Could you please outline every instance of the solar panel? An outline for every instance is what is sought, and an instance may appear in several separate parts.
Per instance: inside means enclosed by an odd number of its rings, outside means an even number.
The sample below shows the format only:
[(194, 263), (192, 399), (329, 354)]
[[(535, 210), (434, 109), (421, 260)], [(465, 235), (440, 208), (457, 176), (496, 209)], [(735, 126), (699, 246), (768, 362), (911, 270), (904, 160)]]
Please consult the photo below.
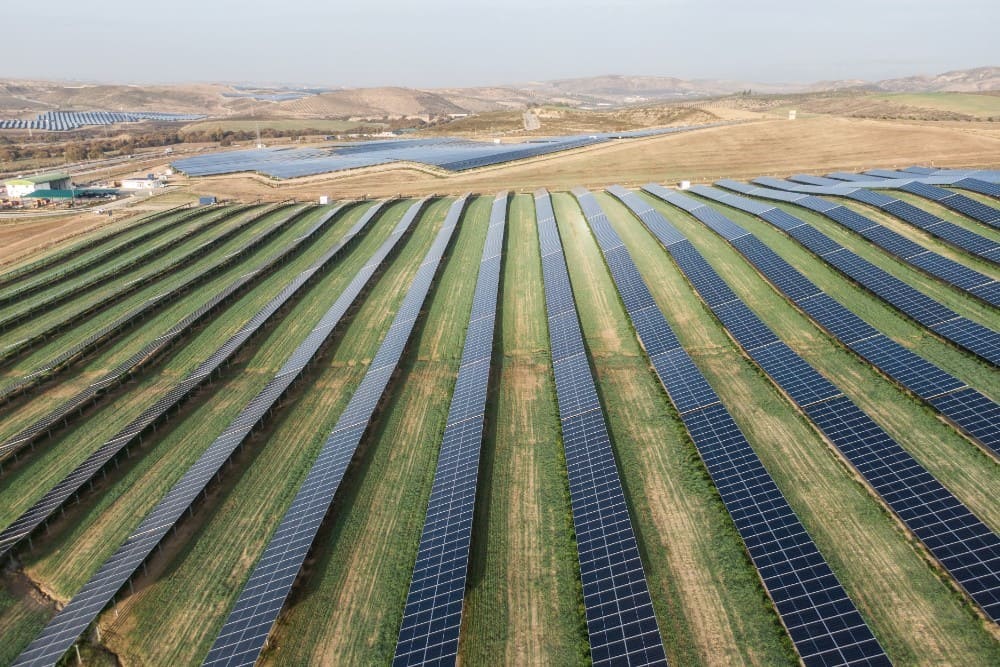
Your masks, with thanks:
[[(880, 298), (908, 316), (946, 339), (994, 365), (1000, 365), (1000, 333), (963, 317), (880, 268), (841, 246), (799, 218), (778, 209), (770, 209), (757, 216), (783, 230), (815, 253), (819, 257)], [(701, 196), (748, 211), (751, 200), (707, 186), (696, 186), (691, 189)], [(652, 188), (646, 188), (655, 196), (660, 196), (660, 192)]]
[[(675, 347), (649, 358), (695, 444), (803, 662), (808, 665), (887, 665), (888, 658), (735, 422), (673, 334), (658, 307), (643, 310), (646, 324), (641, 328), (632, 312), (628, 313), (645, 348), (649, 329), (668, 330)], [(751, 322), (752, 313), (738, 309), (744, 305), (739, 300), (720, 303), (717, 308), (758, 346), (769, 347), (777, 339), (767, 335), (765, 326)], [(606, 226), (598, 238), (617, 239), (594, 196), (579, 187), (574, 192), (592, 228)], [(634, 212), (646, 203), (633, 193), (616, 186), (610, 191)], [(632, 262), (618, 273), (633, 273), (639, 278), (621, 284), (612, 270), (618, 288), (649, 290)], [(681, 250), (693, 266), (687, 240), (664, 245), (672, 253)], [(681, 233), (674, 228), (660, 240), (665, 244)], [(703, 267), (690, 280), (704, 282), (706, 273)], [(674, 227), (661, 216), (657, 228), (663, 230)], [(846, 626), (853, 630), (847, 635), (840, 631)]]
[[(299, 274), (221, 346), (204, 360), (183, 380), (97, 449), (8, 526), (0, 532), (0, 558), (44, 523), (70, 498), (77, 493), (109, 462), (130, 446), (138, 441), (142, 433), (162, 420), (170, 410), (184, 401), (224, 363), (234, 355), (308, 280), (312, 273), (307, 271)], [(171, 331), (182, 332), (192, 323), (215, 309), (220, 303), (243, 290), (249, 283), (261, 280), (298, 250), (314, 241), (343, 207), (339, 206), (326, 213), (303, 235), (281, 250), (265, 260), (262, 265), (238, 278), (200, 308), (173, 327)], [(357, 225), (346, 233), (327, 259), (326, 264), (336, 260), (355, 236), (374, 219), (375, 215), (365, 215), (363, 226)]]
[[(767, 280), (819, 325), (882, 372), (930, 404), (944, 416), (988, 449), (1000, 454), (1000, 406), (982, 394), (886, 336), (826, 294), (775, 252), (752, 235), (747, 234), (729, 243), (747, 258)], [(694, 211), (693, 215), (714, 231), (718, 231), (715, 217), (702, 215), (702, 209), (692, 206), (694, 199), (673, 191), (645, 188), (652, 194), (675, 206)], [(742, 333), (738, 336), (750, 350), (756, 347), (766, 338), (759, 332), (754, 334)], [(737, 327), (724, 307), (715, 312), (728, 328)], [(743, 229), (730, 220), (726, 230), (732, 236), (732, 227)], [(946, 396), (961, 395), (961, 399), (947, 399)], [(979, 410), (970, 410), (969, 405), (977, 405)], [(679, 247), (676, 241), (668, 248)], [(716, 194), (704, 189), (707, 195)]]
[[(54, 663), (70, 647), (149, 555), (260, 421), (284, 394), (322, 345), (417, 217), (412, 207), (368, 262), (358, 273), (319, 322), (287, 359), (283, 366), (192, 465), (131, 533), (129, 538), (104, 563), (62, 610), (55, 615), (38, 636), (21, 654), (14, 664)], [(365, 218), (376, 215), (383, 207), (379, 203), (355, 224), (355, 229), (368, 222)], [(319, 270), (319, 266), (315, 265), (301, 275), (305, 278)]]
[[(270, 227), (256, 235), (237, 250), (198, 273), (186, 272), (188, 279), (169, 289), (152, 296), (135, 308), (76, 343), (63, 349), (60, 353), (37, 366), (29, 373), (0, 389), (0, 403), (21, 395), (55, 372), (63, 369), (70, 363), (111, 338), (122, 333), (141, 319), (155, 312), (192, 288), (242, 259), (253, 250), (293, 222), (310, 209), (302, 208), (289, 215), (283, 217)], [(36, 334), (4, 349), (1, 356), (11, 355), (59, 333), (105, 308), (110, 300), (117, 300), (146, 286), (155, 279), (151, 277), (141, 281), (136, 281), (116, 291), (109, 297), (38, 330)], [(251, 226), (271, 210), (248, 217), (199, 248), (198, 254), (207, 253)], [(176, 266), (165, 266), (155, 275), (160, 275), (176, 268)]]
[(453, 662), (457, 658), (463, 600), (468, 567), (486, 401), (492, 352), (500, 270), (500, 256), (506, 225), (508, 194), (503, 192), (495, 198), (477, 280), (464, 349), (443, 437), (420, 544), (395, 650), (394, 665), (419, 665), (441, 660)]
[(978, 221), (1000, 229), (1000, 209), (995, 208), (962, 194), (933, 185), (917, 182), (909, 182), (899, 185), (899, 189), (927, 198)]
[(859, 189), (848, 193), (848, 197), (874, 206), (961, 249), (993, 262), (1000, 262), (1000, 244), (980, 235), (944, 220), (907, 202), (865, 189)]
[[(468, 197), (462, 197), (453, 203), (443, 224), (413, 279), (405, 297), (365, 375), (320, 451), (238, 597), (203, 664), (208, 665), (253, 665), (264, 646), (268, 635), (280, 612), (343, 478), (404, 351), (441, 260), (465, 207)], [(410, 209), (415, 219), (421, 205), (417, 203)]]
[(996, 198), (1000, 198), (1000, 184), (972, 178), (964, 178), (955, 182), (952, 186), (987, 195)]
[(617, 139), (661, 135), (715, 126), (726, 123), (712, 123), (703, 125), (653, 129), (625, 132), (552, 137), (519, 143), (496, 143), (447, 138), (396, 139), (360, 142), (352, 144), (325, 147), (260, 149), (214, 153), (180, 159), (172, 163), (176, 168), (192, 176), (254, 171), (278, 178), (288, 178), (403, 161), (424, 163), (452, 171), (462, 171), (604, 143)]
[(119, 123), (131, 123), (144, 121), (175, 122), (191, 121), (205, 118), (205, 115), (156, 112), (84, 112), (62, 111), (46, 111), (30, 121), (0, 120), (0, 129), (10, 128), (33, 129), (56, 131), (67, 131), (90, 125), (107, 125)]
[[(759, 347), (760, 328), (768, 328), (745, 305), (742, 320), (757, 320), (757, 328), (744, 325), (728, 330), (746, 352), (813, 422), (838, 449), (992, 620), (1000, 619), (1000, 538), (912, 457), (873, 420), (829, 381), (780, 340)], [(687, 276), (697, 291), (703, 278)], [(702, 273), (713, 270), (703, 258)], [(678, 243), (666, 248), (671, 253)]]
[(604, 417), (584, 346), (565, 259), (549, 196), (542, 190), (535, 194), (537, 225), (543, 256), (543, 280), (546, 287), (546, 306), (549, 323), (553, 367), (581, 574), (591, 657), (595, 665), (666, 665), (666, 659)]

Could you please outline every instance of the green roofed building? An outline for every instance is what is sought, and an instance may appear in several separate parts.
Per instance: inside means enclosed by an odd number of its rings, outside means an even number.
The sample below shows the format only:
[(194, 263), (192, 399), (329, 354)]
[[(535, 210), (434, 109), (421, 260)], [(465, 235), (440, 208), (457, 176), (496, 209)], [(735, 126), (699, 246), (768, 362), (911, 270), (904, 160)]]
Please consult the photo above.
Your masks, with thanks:
[(84, 188), (86, 189), (37, 189), (24, 196), (24, 198), (49, 199), (79, 199), (107, 197), (112, 197), (118, 194), (118, 189)]
[(65, 190), (70, 188), (70, 175), (63, 173), (49, 173), (12, 179), (5, 181), (8, 198), (21, 198), (37, 190), (45, 189), (52, 190)]

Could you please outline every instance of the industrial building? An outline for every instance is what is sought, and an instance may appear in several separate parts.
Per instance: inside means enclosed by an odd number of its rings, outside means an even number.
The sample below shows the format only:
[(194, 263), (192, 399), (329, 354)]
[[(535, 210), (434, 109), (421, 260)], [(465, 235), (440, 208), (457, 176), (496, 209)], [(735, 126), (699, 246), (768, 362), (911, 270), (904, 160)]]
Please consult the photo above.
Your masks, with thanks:
[(18, 199), (26, 196), (37, 190), (65, 190), (70, 188), (70, 176), (64, 173), (51, 173), (18, 178), (5, 181), (7, 196), (11, 198)]
[(159, 188), (164, 186), (163, 180), (156, 178), (153, 173), (141, 178), (126, 178), (121, 181), (121, 188), (125, 190), (146, 190)]

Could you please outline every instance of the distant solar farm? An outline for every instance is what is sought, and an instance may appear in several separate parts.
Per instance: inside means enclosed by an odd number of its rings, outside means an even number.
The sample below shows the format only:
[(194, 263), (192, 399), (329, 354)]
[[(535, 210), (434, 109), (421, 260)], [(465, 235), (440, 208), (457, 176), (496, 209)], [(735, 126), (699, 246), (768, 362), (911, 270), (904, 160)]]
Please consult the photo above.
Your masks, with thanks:
[(369, 141), (323, 148), (271, 148), (221, 152), (177, 160), (172, 164), (175, 168), (191, 176), (202, 176), (246, 172), (254, 172), (277, 178), (291, 178), (399, 162), (417, 162), (457, 172), (604, 143), (612, 140), (645, 137), (687, 131), (695, 127), (676, 127), (613, 133), (557, 137), (519, 143), (499, 143), (472, 141), (453, 138), (428, 138)]
[(68, 131), (87, 126), (98, 126), (147, 121), (172, 122), (185, 122), (205, 118), (205, 115), (149, 112), (66, 111), (49, 111), (38, 115), (35, 119), (0, 119), (0, 129), (24, 129), (48, 131)]
[[(0, 552), (9, 580), (32, 581), (47, 595), (0, 596), (0, 665), (54, 665), (78, 659), (139, 664), (267, 665), (358, 664), (830, 665), (1000, 665), (1000, 170), (909, 169), (729, 180), (677, 189), (663, 185), (362, 201), (184, 206), (108, 227), (0, 272)], [(178, 161), (190, 175), (254, 170), (281, 178), (403, 160), (459, 171), (620, 137), (601, 135), (518, 145), (415, 139), (316, 149), (238, 151)]]

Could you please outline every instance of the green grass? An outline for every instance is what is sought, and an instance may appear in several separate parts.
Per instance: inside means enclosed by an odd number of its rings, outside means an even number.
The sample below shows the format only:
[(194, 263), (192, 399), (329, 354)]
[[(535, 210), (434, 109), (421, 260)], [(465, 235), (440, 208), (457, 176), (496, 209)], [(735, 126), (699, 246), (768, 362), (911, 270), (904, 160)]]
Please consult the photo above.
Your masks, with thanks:
[[(1000, 400), (1000, 387), (992, 366), (929, 333), (926, 329), (813, 255), (796, 241), (763, 220), (733, 208), (703, 200), (729, 217), (765, 243), (825, 292), (877, 329), (969, 384), (986, 393), (995, 400)], [(667, 215), (671, 215), (671, 207), (650, 196), (643, 195), (651, 204)], [(715, 234), (704, 228), (697, 234)]]
[[(384, 404), (364, 437), (351, 468), (341, 485), (330, 514), (315, 543), (315, 555), (277, 626), (265, 663), (314, 664), (317, 660), (348, 664), (379, 664), (391, 662), (422, 528), (439, 449), (460, 359), (475, 282), (467, 279), (479, 264), (491, 202), (480, 198), (471, 203), (453, 238), (436, 286), (429, 295), (396, 376), (383, 399)], [(410, 245), (384, 277), (384, 281), (358, 314), (357, 326), (377, 321), (387, 326), (409, 288), (414, 273), (451, 202), (437, 202), (422, 222), (420, 245)], [(335, 366), (373, 358), (381, 340), (352, 337), (353, 324), (334, 358)], [(345, 402), (350, 397), (353, 386), (341, 390)], [(341, 411), (331, 410), (330, 429)]]
[[(299, 389), (268, 435), (259, 454), (221, 500), (214, 504), (198, 534), (198, 540), (187, 545), (171, 567), (167, 580), (160, 580), (135, 604), (135, 615), (113, 643), (117, 651), (159, 656), (164, 661), (190, 662), (203, 657), (271, 531), (277, 524), (350, 396), (381, 341), (413, 275), (443, 217), (444, 201), (424, 216), (396, 263), (382, 276), (349, 326), (339, 333), (332, 353), (307, 380), (308, 390)], [(164, 614), (172, 618), (170, 625), (198, 640), (182, 646), (158, 642), (150, 629), (161, 625)], [(198, 592), (215, 580), (225, 582), (214, 587), (216, 595), (205, 597)], [(176, 595), (177, 588), (191, 591), (191, 598)], [(201, 610), (196, 618), (189, 613), (192, 606)], [(252, 516), (245, 512), (246, 506), (256, 507)]]
[[(57, 282), (0, 309), (0, 317), (6, 318), (26, 312), (31, 308), (42, 305), (52, 300), (62, 297), (83, 285), (111, 277), (122, 278), (131, 274), (136, 280), (155, 272), (164, 264), (191, 251), (204, 242), (203, 235), (211, 231), (219, 232), (235, 224), (236, 218), (229, 218), (219, 222), (219, 214), (206, 216), (198, 216), (171, 229), (152, 243), (144, 243), (111, 257), (66, 282)], [(150, 255), (149, 260), (127, 267), (132, 262), (143, 259)], [(183, 238), (176, 247), (160, 251)]]
[[(286, 233), (285, 238), (275, 239), (259, 248), (245, 262), (229, 268), (153, 316), (135, 330), (128, 332), (90, 360), (79, 366), (74, 373), (61, 375), (45, 386), (29, 401), (19, 401), (9, 406), (0, 429), (1, 437), (8, 437), (49, 411), (130, 357), (147, 344), (149, 340), (163, 333), (247, 271), (248, 266), (257, 266), (268, 256), (289, 243), (288, 233), (295, 234), (295, 228)], [(12, 377), (28, 372), (35, 366), (26, 364), (15, 368)], [(314, 221), (321, 211), (317, 209), (300, 222), (304, 226)], [(30, 358), (40, 363), (49, 356), (42, 356), (48, 348), (44, 348)], [(335, 225), (338, 239), (347, 226)], [(323, 249), (315, 249), (312, 254), (318, 257)]]
[(690, 441), (639, 346), (599, 250), (574, 199), (564, 193), (553, 198), (584, 333), (597, 374), (620, 471), (643, 555), (646, 574), (669, 660), (674, 664), (707, 664), (719, 660), (734, 664), (795, 664), (795, 658), (731, 522)]
[[(627, 211), (605, 199), (609, 213), (643, 271), (661, 306), (680, 338), (745, 433), (830, 564), (892, 658), (900, 665), (924, 660), (978, 664), (996, 661), (1000, 646), (973, 614), (970, 603), (954, 590), (868, 491), (861, 487), (831, 449), (747, 359), (723, 360), (720, 348), (733, 348), (703, 304), (697, 306), (699, 325), (695, 325), (687, 308), (667, 285), (681, 280), (668, 255), (657, 245), (655, 253), (647, 247), (657, 243), (634, 219), (626, 222)], [(850, 367), (854, 363), (810, 331), (792, 331), (795, 312), (777, 296), (720, 239), (687, 215), (668, 207), (656, 205), (730, 281), (731, 286), (796, 349), (827, 373), (833, 366)], [(982, 471), (990, 470), (981, 454), (952, 434), (945, 434), (942, 446)], [(887, 399), (894, 411), (908, 400), (878, 386), (878, 379), (860, 374), (878, 400)], [(916, 434), (905, 443), (912, 448), (918, 439), (932, 445), (942, 432), (934, 429), (933, 434)], [(695, 331), (709, 333), (715, 344), (692, 338)], [(910, 430), (926, 427), (927, 417)], [(677, 286), (691, 292), (687, 283)], [(830, 357), (821, 364), (819, 360), (824, 354)]]
[(800, 356), (840, 388), (944, 484), (995, 530), (1000, 526), (1000, 509), (994, 499), (1000, 495), (1000, 470), (993, 461), (951, 426), (942, 422), (933, 411), (919, 400), (906, 394), (867, 363), (825, 334), (759, 277), (756, 271), (740, 254), (714, 235), (703, 234), (705, 227), (694, 219), (675, 211), (668, 211), (670, 217), (730, 285), (739, 297), (783, 340)]
[[(354, 388), (363, 376), (364, 370), (390, 324), (384, 310), (397, 307), (405, 291), (403, 281), (411, 278), (438, 225), (426, 216), (398, 259), (377, 284), (349, 326), (335, 335), (338, 340), (319, 367), (309, 373), (301, 388), (295, 390), (274, 422), (255, 442), (253, 458), (245, 464), (245, 470), (228, 480), (223, 491), (196, 517), (195, 538), (184, 542), (166, 572), (135, 600), (125, 621), (105, 618), (115, 638), (109, 640), (113, 648), (124, 656), (156, 656), (155, 661), (188, 663), (202, 659), (263, 546), (283, 514)], [(362, 248), (372, 240), (367, 238), (335, 278), (326, 280), (319, 291), (326, 292), (329, 304), (376, 247)], [(411, 202), (402, 202), (379, 223), (387, 231)], [(184, 641), (160, 641), (165, 624)], [(178, 595), (177, 591), (187, 591), (191, 595)]]
[[(222, 387), (204, 391), (185, 411), (197, 414), (174, 424), (147, 443), (147, 452), (98, 499), (88, 497), (80, 511), (86, 515), (54, 532), (53, 540), (56, 544), (73, 543), (72, 558), (39, 556), (34, 568), (41, 580), (62, 596), (76, 589), (137, 521), (272, 375), (335, 297), (314, 286), (287, 318), (238, 356)], [(224, 341), (299, 271), (316, 259), (306, 254), (238, 301), (231, 309), (207, 326), (172, 361), (160, 375), (142, 380), (130, 393), (151, 402)], [(130, 419), (142, 406), (123, 411), (123, 405), (111, 405), (71, 431), (47, 450), (57, 457), (69, 455), (66, 450), (84, 448), (80, 458), (97, 442), (103, 442), (119, 425), (113, 421)], [(389, 232), (391, 216), (379, 222), (369, 235), (334, 270), (330, 288), (345, 285), (367, 258), (366, 251), (371, 252)], [(315, 249), (322, 253), (332, 241), (328, 232)], [(86, 531), (97, 523), (97, 536)], [(107, 508), (116, 520), (109, 520), (104, 512)], [(361, 215), (362, 209), (350, 213), (355, 217)]]
[[(975, 220), (934, 201), (911, 193), (897, 190), (892, 191), (892, 196), (921, 208), (945, 220), (1000, 243), (1000, 230)], [(995, 208), (1000, 207), (1000, 202), (985, 195), (958, 189), (954, 189), (953, 191), (978, 200)]]
[(33, 601), (26, 603), (10, 590), (12, 575), (5, 575), (0, 585), (0, 628), (2, 628), (3, 639), (0, 643), (0, 664), (7, 665), (12, 663), (20, 651), (25, 646), (40, 632), (47, 620), (48, 614), (41, 604)]
[(943, 92), (941, 93), (897, 93), (873, 96), (878, 99), (897, 104), (965, 114), (981, 118), (995, 118), (1000, 119), (1000, 96), (969, 93)]
[[(74, 341), (82, 340), (157, 296), (186, 284), (198, 275), (214, 268), (232, 254), (241, 250), (248, 241), (259, 233), (289, 219), (303, 208), (271, 213), (254, 222), (231, 238), (184, 267), (166, 274), (124, 297), (116, 297), (122, 287), (121, 283), (113, 282), (89, 295), (81, 296), (38, 316), (12, 332), (12, 338), (25, 339), (51, 329), (56, 331), (32, 348), (25, 348), (14, 354), (5, 362), (10, 367), (0, 375), (7, 378), (16, 378), (30, 372), (60, 353)], [(232, 273), (235, 267), (253, 265), (288, 243), (306, 230), (318, 217), (317, 208), (304, 214), (262, 245), (264, 252), (257, 248), (220, 272), (236, 277), (241, 273)], [(89, 307), (101, 304), (106, 300), (112, 301), (80, 321), (69, 324)], [(170, 304), (164, 303), (159, 308), (168, 309)]]
[(1000, 267), (996, 264), (952, 245), (948, 242), (903, 221), (872, 206), (850, 200), (844, 199), (837, 202), (879, 223), (884, 227), (890, 229), (915, 242), (929, 250), (961, 264), (994, 280), (1000, 279)]
[[(941, 186), (945, 189), (957, 194), (961, 194), (971, 199), (976, 200), (991, 207), (996, 208), (1000, 207), (1000, 201), (991, 196), (959, 187)], [(984, 225), (982, 226), (992, 230), (996, 228), (994, 228)]]
[(895, 258), (858, 235), (837, 223), (809, 210), (794, 205), (777, 203), (778, 207), (810, 224), (846, 248), (883, 269), (961, 315), (988, 326), (996, 319), (995, 309), (952, 287)]
[[(188, 335), (189, 341), (170, 352), (160, 364), (158, 371), (146, 371), (138, 387), (133, 383), (117, 391), (96, 416), (56, 435), (54, 440), (40, 442), (33, 457), (19, 469), (8, 473), (0, 482), (0, 497), (7, 500), (0, 505), (0, 521), (5, 525), (22, 511), (87, 455), (96, 442), (103, 442), (179, 381), (239, 328), (250, 312), (255, 312), (297, 272), (309, 265), (325, 248), (321, 241), (332, 242), (347, 230), (347, 221), (338, 221), (330, 231), (320, 237), (321, 243), (239, 299), (227, 310), (223, 311), (201, 330)], [(230, 276), (222, 275), (191, 296), (187, 303), (182, 301), (152, 320), (131, 339), (121, 342), (93, 361), (79, 375), (67, 379), (67, 386), (58, 386), (59, 395), (53, 396), (44, 393), (29, 404), (3, 424), (5, 432), (21, 427), (53, 408), (67, 396), (80, 389), (81, 382), (105, 372), (120, 360), (131, 355), (149, 339), (142, 332), (158, 335), (245, 270), (235, 266)], [(264, 246), (259, 252), (269, 254), (273, 249)]]
[(57, 262), (50, 268), (43, 269), (30, 278), (20, 278), (17, 282), (3, 288), (2, 293), (17, 290), (43, 276), (62, 272), (71, 267), (76, 266), (90, 258), (99, 257), (133, 239), (154, 230), (158, 230), (173, 224), (180, 218), (191, 213), (187, 208), (164, 215), (159, 219), (146, 225), (138, 226), (152, 218), (163, 214), (157, 213), (131, 217), (101, 228), (85, 235), (82, 239), (12, 264), (0, 273), (0, 278), (21, 272), (41, 262), (51, 262), (78, 251), (81, 246), (117, 233), (127, 227), (136, 227), (132, 230), (125, 232), (113, 239), (101, 241), (100, 245), (81, 253), (76, 257)]
[(541, 267), (532, 196), (518, 194), (510, 204), (498, 326), (495, 339), (493, 391), (483, 448), (479, 491), (460, 649), (463, 664), (581, 663), (589, 657), (565, 465), (551, 365)]

